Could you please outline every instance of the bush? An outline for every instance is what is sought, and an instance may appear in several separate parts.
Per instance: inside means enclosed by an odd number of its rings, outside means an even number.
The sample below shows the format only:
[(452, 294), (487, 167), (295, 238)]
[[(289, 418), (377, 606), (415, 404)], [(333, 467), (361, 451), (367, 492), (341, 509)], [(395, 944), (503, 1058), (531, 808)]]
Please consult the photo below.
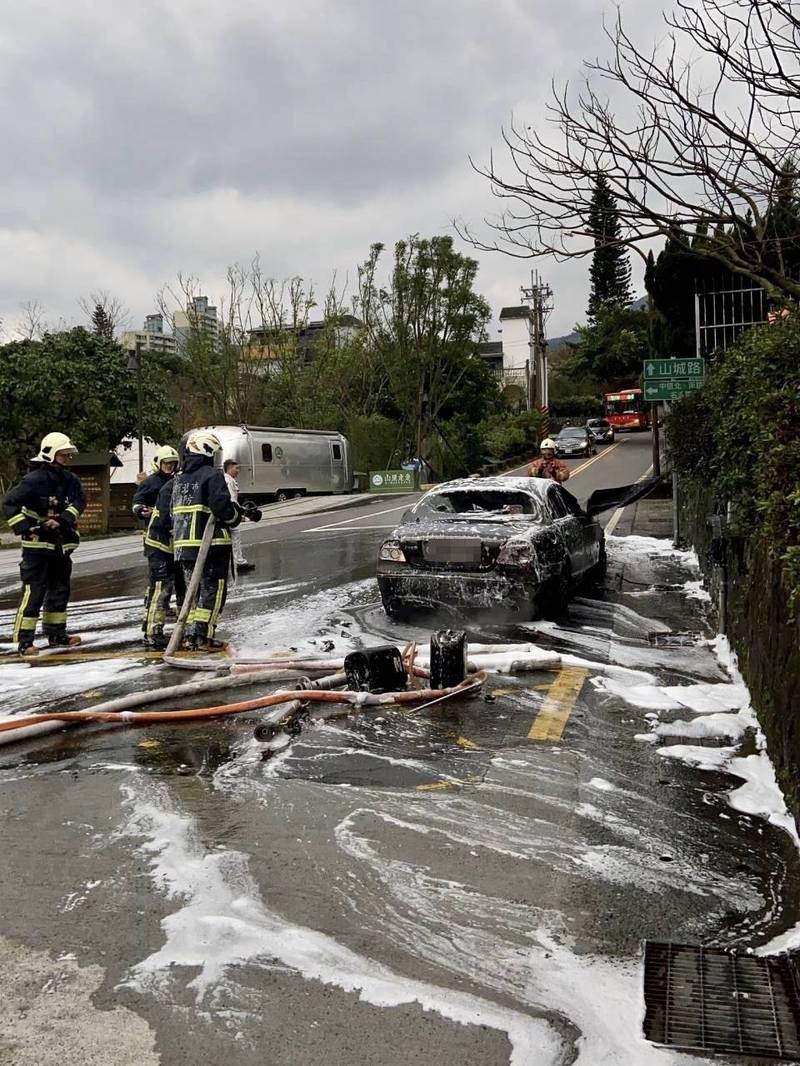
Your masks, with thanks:
[(559, 419), (577, 418), (584, 421), (589, 418), (602, 416), (603, 405), (601, 400), (595, 395), (579, 395), (552, 401), (549, 405), (549, 410), (552, 417)]
[(800, 317), (796, 314), (771, 326), (753, 327), (733, 346), (712, 360), (703, 389), (675, 404), (667, 422), (669, 440), (679, 443), (671, 456), (679, 474), (697, 484), (710, 484), (719, 503), (732, 505), (732, 534), (766, 538), (771, 552), (782, 559), (794, 606), (800, 596), (800, 393)]

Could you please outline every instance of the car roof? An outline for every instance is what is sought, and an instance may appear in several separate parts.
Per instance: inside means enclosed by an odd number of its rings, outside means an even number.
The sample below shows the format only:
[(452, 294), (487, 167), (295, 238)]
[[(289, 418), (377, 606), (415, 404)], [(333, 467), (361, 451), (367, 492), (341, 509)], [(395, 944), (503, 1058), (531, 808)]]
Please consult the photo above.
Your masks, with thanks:
[(547, 479), (522, 477), (498, 476), (457, 479), (438, 485), (429, 491), (426, 496), (432, 496), (451, 491), (499, 491), (510, 492), (521, 491), (539, 497), (544, 496), (548, 488), (555, 483)]
[(585, 432), (585, 426), (573, 425), (569, 425), (561, 428), (558, 435), (572, 431)]

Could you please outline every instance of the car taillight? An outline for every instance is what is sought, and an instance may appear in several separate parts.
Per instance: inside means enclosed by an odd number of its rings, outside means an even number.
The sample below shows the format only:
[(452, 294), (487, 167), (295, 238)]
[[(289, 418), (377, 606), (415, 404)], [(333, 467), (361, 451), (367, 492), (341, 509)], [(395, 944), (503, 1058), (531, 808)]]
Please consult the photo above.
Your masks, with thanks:
[(407, 562), (405, 555), (398, 541), (387, 541), (381, 547), (379, 553), (379, 560), (384, 561), (390, 561), (398, 563), (403, 563)]
[(508, 541), (500, 551), (497, 557), (497, 561), (498, 565), (512, 566), (531, 566), (536, 560), (536, 554), (533, 545), (527, 542), (520, 542)]

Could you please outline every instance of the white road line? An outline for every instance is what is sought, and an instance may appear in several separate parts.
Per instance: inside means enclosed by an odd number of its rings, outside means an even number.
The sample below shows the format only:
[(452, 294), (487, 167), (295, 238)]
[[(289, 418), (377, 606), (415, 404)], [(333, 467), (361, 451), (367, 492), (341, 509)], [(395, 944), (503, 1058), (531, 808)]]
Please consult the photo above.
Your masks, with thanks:
[[(622, 507), (615, 510), (604, 528), (605, 535), (612, 535), (626, 508)], [(635, 484), (639, 483), (649, 476), (653, 469), (652, 464), (637, 480)]]
[(396, 523), (390, 523), (392, 524), (361, 526), (350, 528), (342, 526), (333, 526), (323, 527), (311, 530), (301, 531), (299, 535), (306, 533), (333, 532), (343, 532), (356, 533), (365, 530), (390, 530), (396, 528)]
[(306, 532), (315, 532), (326, 531), (331, 528), (337, 528), (380, 516), (381, 515), (391, 513), (402, 510), (407, 510), (410, 505), (407, 502), (396, 507), (378, 511), (369, 511), (367, 514), (337, 523), (320, 527), (316, 527), (303, 531)]

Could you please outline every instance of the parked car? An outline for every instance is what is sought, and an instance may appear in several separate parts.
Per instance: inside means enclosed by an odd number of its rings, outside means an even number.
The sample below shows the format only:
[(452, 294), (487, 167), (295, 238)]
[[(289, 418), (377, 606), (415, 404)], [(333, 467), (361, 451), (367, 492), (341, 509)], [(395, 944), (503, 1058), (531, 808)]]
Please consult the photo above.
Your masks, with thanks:
[(589, 456), (596, 454), (596, 450), (593, 436), (585, 426), (566, 426), (560, 430), (555, 439), (557, 454), (560, 458)]
[(615, 435), (614, 428), (608, 420), (603, 418), (594, 418), (588, 420), (586, 424), (587, 429), (595, 441), (601, 443), (613, 443), (615, 439)]
[(490, 610), (528, 618), (562, 611), (570, 592), (586, 579), (603, 574), (605, 566), (604, 534), (598, 522), (585, 513), (571, 494), (554, 481), (532, 478), (493, 477), (451, 481), (432, 489), (404, 514), (401, 525), (382, 543), (378, 554), (377, 577), (384, 608), (389, 616), (402, 619), (418, 608), (444, 608), (448, 610)]

